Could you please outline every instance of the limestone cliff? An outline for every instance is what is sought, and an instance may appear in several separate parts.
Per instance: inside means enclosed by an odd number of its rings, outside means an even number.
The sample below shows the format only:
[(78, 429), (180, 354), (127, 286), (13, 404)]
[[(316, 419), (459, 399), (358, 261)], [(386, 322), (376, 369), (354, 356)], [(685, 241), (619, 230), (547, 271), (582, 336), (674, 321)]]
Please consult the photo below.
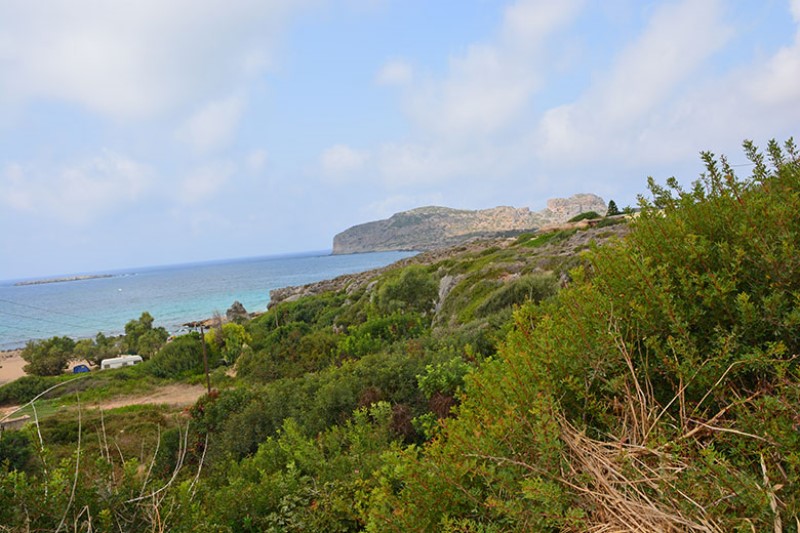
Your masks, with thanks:
[(339, 254), (402, 250), (416, 250), (420, 251), (455, 245), (475, 238), (495, 236), (505, 233), (533, 230), (548, 225), (561, 223), (583, 212), (592, 211), (604, 214), (607, 206), (601, 197), (591, 194), (578, 194), (566, 199), (550, 199), (545, 210), (535, 212), (527, 208), (501, 207), (476, 211), (455, 209), (443, 207), (424, 207), (398, 213), (387, 219), (356, 225), (336, 235), (333, 242), (333, 254)]

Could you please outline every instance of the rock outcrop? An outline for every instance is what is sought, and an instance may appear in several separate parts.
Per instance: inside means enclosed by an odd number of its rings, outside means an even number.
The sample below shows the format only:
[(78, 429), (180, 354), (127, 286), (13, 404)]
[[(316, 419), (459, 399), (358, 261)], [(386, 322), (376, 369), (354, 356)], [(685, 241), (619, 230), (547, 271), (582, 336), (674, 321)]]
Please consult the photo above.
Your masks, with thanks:
[(240, 323), (249, 319), (250, 315), (245, 308), (242, 303), (236, 300), (226, 312), (226, 318), (228, 322)]
[(350, 228), (336, 235), (333, 241), (333, 254), (341, 254), (383, 251), (412, 250), (421, 251), (456, 245), (477, 238), (484, 238), (533, 230), (544, 226), (562, 223), (583, 212), (595, 211), (603, 215), (607, 209), (603, 199), (593, 194), (577, 194), (569, 198), (548, 200), (546, 209), (536, 212), (526, 208), (502, 207), (475, 211), (438, 207), (424, 207), (398, 213), (387, 219), (365, 223)]

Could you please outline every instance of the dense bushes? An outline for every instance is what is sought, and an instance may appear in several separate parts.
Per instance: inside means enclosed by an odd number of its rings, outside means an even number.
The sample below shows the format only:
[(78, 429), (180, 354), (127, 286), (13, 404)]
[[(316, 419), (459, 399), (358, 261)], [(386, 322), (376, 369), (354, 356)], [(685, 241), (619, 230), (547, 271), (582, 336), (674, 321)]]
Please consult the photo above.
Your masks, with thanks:
[(320, 531), (343, 532), (360, 530), (363, 526), (362, 510), (358, 502), (374, 483), (372, 474), (383, 464), (382, 455), (386, 450), (396, 449), (391, 432), (392, 408), (387, 402), (378, 402), (370, 407), (357, 410), (352, 419), (340, 426), (328, 429), (313, 437), (307, 436), (297, 423), (290, 419), (284, 422), (279, 431), (262, 442), (253, 456), (238, 462), (231, 462), (217, 485), (204, 487), (200, 495), (203, 503), (195, 514), (189, 516), (191, 527), (202, 526), (215, 530), (246, 531)]
[(31, 442), (26, 434), (18, 431), (14, 431), (3, 434), (0, 438), (0, 473), (5, 469), (14, 470), (21, 470), (24, 468), (32, 454)]
[(421, 265), (412, 265), (401, 270), (396, 278), (392, 278), (385, 280), (378, 290), (376, 300), (377, 307), (384, 313), (390, 313), (399, 311), (423, 313), (431, 312), (438, 295), (438, 284), (435, 278)]
[(0, 387), (0, 405), (9, 405), (26, 403), (58, 382), (56, 377), (44, 377), (33, 375), (31, 376), (24, 376)]
[(193, 332), (185, 335), (178, 337), (163, 347), (148, 363), (148, 370), (157, 377), (168, 378), (184, 377), (196, 373), (203, 372), (203, 360), (201, 338), (198, 333)]
[(800, 318), (800, 175), (797, 152), (790, 142), (785, 157), (773, 142), (769, 151), (776, 170), (768, 172), (762, 156), (745, 144), (755, 170), (750, 180), (736, 180), (731, 168), (706, 153), (707, 173), (686, 192), (671, 179), (664, 188), (651, 183), (652, 201), (642, 201), (642, 213), (627, 240), (591, 251), (591, 268), (574, 271), (572, 286), (542, 304), (525, 306), (516, 313), (516, 327), (500, 348), (499, 357), (465, 377), (465, 396), (457, 415), (421, 452), (414, 448), (390, 460), (379, 488), (371, 494), (369, 529), (426, 530), (590, 530), (695, 531), (776, 530), (800, 514), (800, 463), (797, 459), (800, 377), (796, 363)]
[(528, 275), (502, 285), (489, 294), (475, 309), (475, 316), (480, 317), (485, 317), (505, 309), (509, 309), (526, 302), (538, 302), (555, 294), (558, 286), (555, 277), (550, 274), (540, 275)]
[[(527, 345), (543, 320), (536, 310), (559, 308), (557, 303), (532, 304), (553, 297), (559, 272), (585, 261), (562, 254), (576, 246), (562, 245), (575, 231), (465, 246), (440, 260), (433, 254), (421, 264), (392, 267), (366, 281), (360, 279), (343, 290), (281, 303), (251, 321), (214, 328), (206, 337), (212, 367), (224, 359), (235, 367), (215, 370), (221, 390), (205, 395), (191, 410), (191, 419), (147, 436), (146, 447), (159, 447), (154, 459), (145, 452), (113, 464), (115, 443), (140, 436), (135, 426), (105, 430), (101, 414), (102, 435), (86, 436), (101, 449), (101, 459), (82, 465), (75, 505), (66, 515), (76, 526), (94, 530), (261, 531), (451, 530), (462, 531), (534, 529), (537, 524), (558, 524), (559, 514), (521, 525), (507, 510), (546, 501), (539, 493), (555, 486), (565, 496), (560, 511), (575, 503), (565, 488), (543, 482), (518, 497), (519, 477), (503, 470), (514, 460), (522, 471), (531, 457), (521, 455), (477, 471), (487, 453), (502, 457), (507, 445), (523, 451), (546, 442), (554, 452), (535, 463), (543, 469), (560, 466), (557, 426), (550, 419), (530, 420), (541, 411), (558, 407), (544, 387), (528, 377), (539, 368), (525, 360), (513, 373), (506, 373), (509, 346), (518, 341), (525, 358), (552, 357), (545, 348)], [(203, 368), (200, 336), (194, 333), (171, 341), (142, 365), (100, 377), (121, 385), (126, 379), (193, 378)], [(81, 433), (79, 421), (66, 415), (43, 424), (43, 436), (61, 457), (70, 457)], [(2, 487), (23, 487), (0, 495), (1, 504), (17, 505), (29, 497), (42, 498), (41, 482), (0, 479)], [(580, 403), (589, 397), (576, 386), (563, 395), (563, 403), (609, 425), (601, 408)], [(58, 513), (34, 508), (36, 528), (55, 529), (67, 503), (54, 500)], [(509, 332), (514, 308), (519, 324), (499, 359), (495, 349)], [(129, 340), (142, 337), (149, 321), (145, 315), (132, 323)], [(584, 382), (556, 368), (543, 380), (570, 380), (570, 386)], [(482, 443), (483, 449), (447, 449), (453, 439)], [(576, 346), (570, 369), (582, 370), (587, 356)], [(41, 461), (28, 461), (28, 474), (45, 479)], [(529, 402), (521, 407), (502, 403), (511, 393)], [(23, 515), (2, 509), (15, 524)], [(144, 488), (162, 489), (155, 498), (146, 495)], [(70, 469), (48, 470), (68, 479)], [(591, 327), (606, 332), (606, 324), (600, 320)], [(407, 494), (418, 508), (405, 508)], [(602, 375), (607, 369), (602, 365), (593, 370)], [(418, 489), (423, 482), (433, 493)]]

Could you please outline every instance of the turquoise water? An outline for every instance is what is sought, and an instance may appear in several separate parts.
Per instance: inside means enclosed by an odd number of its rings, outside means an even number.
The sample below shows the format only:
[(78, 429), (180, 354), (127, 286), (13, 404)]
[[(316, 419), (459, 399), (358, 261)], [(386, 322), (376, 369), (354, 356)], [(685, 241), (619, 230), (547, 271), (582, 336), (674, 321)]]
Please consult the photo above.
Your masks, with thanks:
[(13, 281), (0, 281), (0, 350), (19, 348), (29, 340), (61, 335), (77, 338), (93, 337), (98, 332), (117, 335), (123, 331), (125, 323), (147, 311), (156, 318), (155, 325), (164, 327), (172, 333), (180, 331), (182, 323), (209, 318), (216, 312), (223, 315), (236, 299), (250, 312), (266, 310), (271, 289), (308, 283), (383, 266), (414, 254), (406, 252), (388, 252), (334, 256), (320, 252), (289, 256), (278, 256), (94, 273), (111, 277), (34, 285), (16, 286)]

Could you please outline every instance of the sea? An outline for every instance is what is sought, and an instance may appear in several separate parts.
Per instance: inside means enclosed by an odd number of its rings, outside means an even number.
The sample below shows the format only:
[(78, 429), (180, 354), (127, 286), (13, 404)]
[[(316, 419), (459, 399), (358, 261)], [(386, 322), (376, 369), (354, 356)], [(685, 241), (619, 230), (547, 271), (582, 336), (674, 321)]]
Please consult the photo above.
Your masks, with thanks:
[[(155, 319), (154, 326), (162, 326), (174, 335), (186, 332), (185, 323), (210, 318), (216, 313), (223, 315), (235, 301), (241, 302), (248, 312), (264, 312), (268, 307), (270, 290), (288, 286), (296, 286), (381, 267), (410, 256), (414, 252), (385, 252), (344, 255), (332, 255), (327, 251), (177, 265), (82, 273), (87, 279), (30, 284), (28, 280), (0, 280), (0, 351), (22, 348), (28, 341), (56, 336), (68, 336), (76, 339), (94, 337), (99, 331), (109, 336), (124, 333), (124, 325), (147, 310)], [(63, 279), (77, 276), (56, 276), (47, 279)]]

